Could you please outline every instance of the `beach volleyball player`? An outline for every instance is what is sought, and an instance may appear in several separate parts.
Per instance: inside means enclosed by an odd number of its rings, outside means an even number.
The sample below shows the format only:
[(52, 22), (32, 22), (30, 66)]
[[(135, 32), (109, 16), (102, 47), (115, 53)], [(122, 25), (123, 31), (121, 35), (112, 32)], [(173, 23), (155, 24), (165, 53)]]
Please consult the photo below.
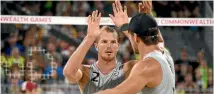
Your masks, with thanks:
[(110, 16), (115, 24), (117, 26), (122, 28), (122, 30), (131, 34), (131, 36), (134, 40), (132, 44), (136, 48), (135, 51), (138, 51), (140, 55), (140, 59), (134, 66), (128, 78), (119, 85), (112, 89), (108, 89), (100, 92), (97, 93), (99, 94), (135, 94), (139, 92), (143, 94), (174, 94), (175, 92), (175, 80), (174, 63), (171, 56), (170, 55), (164, 48), (163, 42), (164, 42), (159, 29), (157, 23), (153, 17), (149, 15), (145, 14), (138, 14), (131, 19), (130, 23), (126, 22), (127, 18), (128, 17), (126, 12), (124, 12), (128, 10), (123, 10), (120, 1), (115, 1), (114, 7), (113, 8), (114, 12), (114, 16), (110, 14)]
[[(93, 11), (92, 16), (91, 14), (88, 18), (88, 27), (87, 34), (83, 41), (72, 55), (68, 61), (65, 67), (63, 72), (65, 77), (72, 83), (78, 83), (81, 93), (86, 94), (90, 94), (103, 90), (117, 86), (119, 84), (127, 78), (130, 72), (132, 67), (135, 63), (135, 61), (130, 61), (125, 63), (117, 62), (116, 57), (119, 47), (118, 39), (118, 35), (116, 31), (114, 29), (107, 26), (103, 26), (100, 30), (100, 22), (101, 14), (97, 11)], [(89, 49), (94, 43), (98, 53), (98, 60), (91, 65), (82, 65), (82, 63)]]

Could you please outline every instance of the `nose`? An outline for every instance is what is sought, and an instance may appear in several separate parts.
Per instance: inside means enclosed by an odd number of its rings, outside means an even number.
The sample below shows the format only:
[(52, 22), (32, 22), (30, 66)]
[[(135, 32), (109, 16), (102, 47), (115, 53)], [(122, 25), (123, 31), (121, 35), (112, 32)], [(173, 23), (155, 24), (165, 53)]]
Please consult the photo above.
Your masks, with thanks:
[(107, 43), (107, 47), (111, 47), (111, 43)]

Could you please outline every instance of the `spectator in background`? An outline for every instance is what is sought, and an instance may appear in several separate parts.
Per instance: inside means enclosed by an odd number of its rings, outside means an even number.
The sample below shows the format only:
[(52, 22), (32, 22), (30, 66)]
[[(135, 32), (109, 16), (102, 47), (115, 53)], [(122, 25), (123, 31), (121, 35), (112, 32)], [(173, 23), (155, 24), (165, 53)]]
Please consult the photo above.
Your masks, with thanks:
[(213, 71), (211, 67), (209, 70), (208, 83), (208, 92), (206, 92), (212, 94), (213, 92)]
[(89, 10), (91, 9), (87, 1), (82, 1), (84, 2), (77, 2), (77, 6), (76, 4), (75, 9), (77, 9), (76, 12), (77, 12), (76, 16), (80, 16), (84, 17), (88, 15), (86, 14), (91, 11)]
[(52, 11), (48, 10), (46, 10), (45, 12), (44, 10), (43, 16), (53, 16), (53, 15)]
[(77, 39), (81, 40), (81, 42), (84, 38), (86, 36), (84, 31), (78, 31), (78, 34)]
[(191, 73), (188, 73), (185, 77), (184, 84), (184, 88), (187, 90), (185, 90), (187, 94), (191, 93), (195, 93), (194, 92), (192, 89), (197, 87), (195, 83), (192, 78), (193, 78)]
[(25, 10), (28, 15), (39, 15), (40, 11), (40, 2), (35, 2), (37, 1), (33, 2), (25, 2)]
[(178, 83), (182, 82), (186, 79), (184, 79), (188, 72), (188, 66), (190, 65), (183, 63), (181, 64), (180, 65), (180, 74), (177, 74)]
[(56, 51), (56, 41), (49, 41), (46, 46), (47, 50), (47, 52), (45, 56), (45, 64), (46, 66), (50, 65), (50, 63), (52, 62), (52, 58), (54, 60), (58, 60), (59, 65), (62, 65), (62, 57), (60, 53)]
[(67, 1), (61, 1), (57, 4), (56, 9), (56, 16), (64, 16), (62, 15), (70, 16), (72, 8), (71, 3)]
[(37, 68), (36, 66), (33, 70), (35, 80), (33, 81), (37, 84), (44, 84), (44, 80), (48, 80), (47, 79), (43, 79), (42, 75), (43, 73), (43, 69), (42, 68), (37, 66)]
[(196, 81), (195, 81), (199, 89), (203, 88), (202, 87), (202, 78), (201, 80), (202, 75), (199, 68), (195, 70), (195, 77)]
[(24, 47), (22, 45), (17, 43), (18, 37), (18, 32), (13, 32), (15, 33), (10, 33), (10, 35), (8, 39), (9, 46), (7, 48), (6, 46), (5, 53), (7, 56), (10, 56), (13, 48), (16, 47), (18, 48), (20, 53), (23, 54), (24, 52)]
[(93, 5), (94, 5), (92, 10), (97, 10), (103, 14), (105, 13), (104, 8), (104, 4), (100, 1), (95, 1)]
[(197, 62), (201, 62), (200, 61), (205, 59), (204, 56), (205, 52), (203, 48), (199, 49), (199, 50), (197, 54)]
[(76, 39), (77, 37), (77, 31), (75, 27), (71, 25), (63, 25), (61, 29), (61, 31), (65, 34), (70, 36), (71, 37)]
[(59, 48), (62, 50), (60, 51), (62, 56), (64, 57), (68, 57), (72, 55), (73, 51), (75, 50), (75, 46), (69, 45), (66, 41), (62, 40), (59, 42)]
[(32, 57), (31, 55), (27, 61), (27, 65), (28, 63), (32, 64), (33, 68), (38, 67), (42, 68), (43, 69), (44, 69), (46, 65), (45, 64), (44, 58), (46, 57), (42, 57), (44, 56), (40, 54), (42, 53), (38, 51), (33, 51), (32, 53)]
[[(197, 17), (195, 18), (200, 17), (200, 14), (199, 9), (200, 11), (199, 5), (197, 1), (185, 1), (187, 2), (182, 2), (184, 6), (182, 7), (186, 10), (184, 11), (188, 13), (189, 14), (184, 16), (186, 17)], [(185, 14), (186, 14), (186, 13), (185, 12)]]
[(177, 75), (176, 76), (177, 81), (180, 82), (184, 81), (184, 78), (188, 70), (187, 70), (190, 63), (190, 61), (188, 57), (187, 49), (185, 47), (181, 49), (180, 58), (179, 59), (175, 61), (175, 71)]
[(38, 87), (38, 85), (37, 84), (30, 81), (26, 81), (28, 82), (24, 82), (22, 86), (22, 91), (26, 93), (24, 94), (42, 94), (42, 93)]
[(2, 51), (1, 56), (1, 62), (0, 63), (2, 68), (9, 67), (9, 66), (5, 64), (9, 64), (7, 63), (7, 59), (4, 53)]
[[(204, 50), (202, 49), (200, 49), (197, 54), (197, 60), (195, 61), (191, 61), (191, 64), (190, 65), (192, 66), (192, 70), (195, 71), (196, 69), (197, 68), (198, 68), (200, 61), (204, 60)], [(194, 78), (193, 76), (194, 80), (196, 80), (195, 77)], [(192, 74), (195, 75), (195, 73)]]
[[(180, 1), (173, 1), (175, 2), (171, 2), (170, 7), (172, 9), (171, 13), (171, 17), (181, 17), (179, 18), (184, 17), (184, 11), (183, 6)], [(169, 15), (168, 17), (170, 17)]]
[(47, 66), (44, 71), (44, 74), (49, 75), (51, 75), (51, 78), (47, 80), (46, 79), (46, 84), (54, 84), (52, 83), (62, 84), (64, 81), (63, 71), (63, 67), (61, 66), (57, 60), (56, 60), (52, 62), (51, 61), (51, 65)]
[(15, 47), (13, 48), (12, 49), (11, 55), (8, 59), (7, 64), (10, 66), (16, 63), (16, 65), (17, 63), (20, 68), (23, 67), (24, 67), (24, 63), (25, 61), (24, 57), (20, 55), (19, 50), (17, 47)]
[(187, 48), (185, 47), (181, 49), (180, 58), (174, 62), (176, 63), (174, 64), (188, 64), (189, 66), (190, 62), (189, 57), (188, 58)]
[(19, 68), (18, 65), (19, 64), (14, 64), (11, 66), (11, 70), (9, 74), (8, 73), (9, 79), (9, 83), (8, 81), (9, 86), (9, 90), (11, 91), (8, 91), (12, 94), (20, 94), (21, 92), (21, 87), (20, 89), (22, 82), (23, 84), (23, 81), (21, 77), (21, 73)]
[(59, 47), (61, 51), (60, 50), (60, 54), (61, 54), (63, 59), (62, 64), (63, 67), (67, 62), (67, 61), (71, 55), (72, 55), (76, 48), (74, 47), (76, 46), (70, 45), (66, 42), (67, 41), (62, 40), (60, 41), (59, 42)]
[(202, 89), (206, 89), (208, 85), (208, 68), (207, 64), (205, 60), (201, 60), (200, 63), (199, 67), (198, 68), (200, 72), (201, 76), (202, 84)]
[(25, 49), (25, 56), (27, 59), (27, 63), (28, 62), (32, 60), (28, 60), (29, 58), (34, 59), (37, 61), (37, 64), (34, 65), (37, 65), (43, 68), (44, 70), (44, 63), (42, 55), (41, 57), (41, 52), (39, 51), (43, 44), (42, 40), (43, 36), (43, 32), (41, 28), (35, 25), (30, 25), (27, 29), (26, 34), (25, 32), (24, 44), (23, 42)]
[(41, 73), (40, 75), (37, 69), (27, 69), (25, 72), (25, 82), (22, 83), (22, 92), (25, 92), (27, 94), (42, 94), (42, 90), (38, 85), (41, 83), (38, 83), (41, 78)]

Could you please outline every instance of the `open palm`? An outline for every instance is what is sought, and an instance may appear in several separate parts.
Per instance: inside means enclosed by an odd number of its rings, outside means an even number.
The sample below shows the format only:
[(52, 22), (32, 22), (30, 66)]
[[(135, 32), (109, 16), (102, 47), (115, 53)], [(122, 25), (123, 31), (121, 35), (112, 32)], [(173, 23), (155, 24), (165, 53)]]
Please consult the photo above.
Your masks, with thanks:
[(115, 25), (118, 27), (122, 26), (124, 24), (128, 23), (128, 22), (127, 7), (125, 6), (123, 11), (123, 9), (119, 0), (116, 0), (115, 3), (112, 4), (113, 11), (114, 15), (110, 14), (109, 15)]

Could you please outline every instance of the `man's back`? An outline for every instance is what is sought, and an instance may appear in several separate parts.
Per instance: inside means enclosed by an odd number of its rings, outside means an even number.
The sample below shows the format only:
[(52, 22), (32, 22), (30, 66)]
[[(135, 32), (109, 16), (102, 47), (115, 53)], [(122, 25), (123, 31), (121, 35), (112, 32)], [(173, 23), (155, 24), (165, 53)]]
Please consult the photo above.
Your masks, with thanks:
[(164, 50), (164, 54), (159, 52), (154, 52), (156, 51), (148, 53), (144, 59), (147, 58), (152, 58), (156, 60), (160, 63), (163, 75), (162, 74), (162, 79), (161, 83), (157, 87), (151, 88), (146, 87), (140, 92), (143, 94), (174, 94), (175, 90), (175, 80), (174, 63), (170, 55), (165, 51)]

